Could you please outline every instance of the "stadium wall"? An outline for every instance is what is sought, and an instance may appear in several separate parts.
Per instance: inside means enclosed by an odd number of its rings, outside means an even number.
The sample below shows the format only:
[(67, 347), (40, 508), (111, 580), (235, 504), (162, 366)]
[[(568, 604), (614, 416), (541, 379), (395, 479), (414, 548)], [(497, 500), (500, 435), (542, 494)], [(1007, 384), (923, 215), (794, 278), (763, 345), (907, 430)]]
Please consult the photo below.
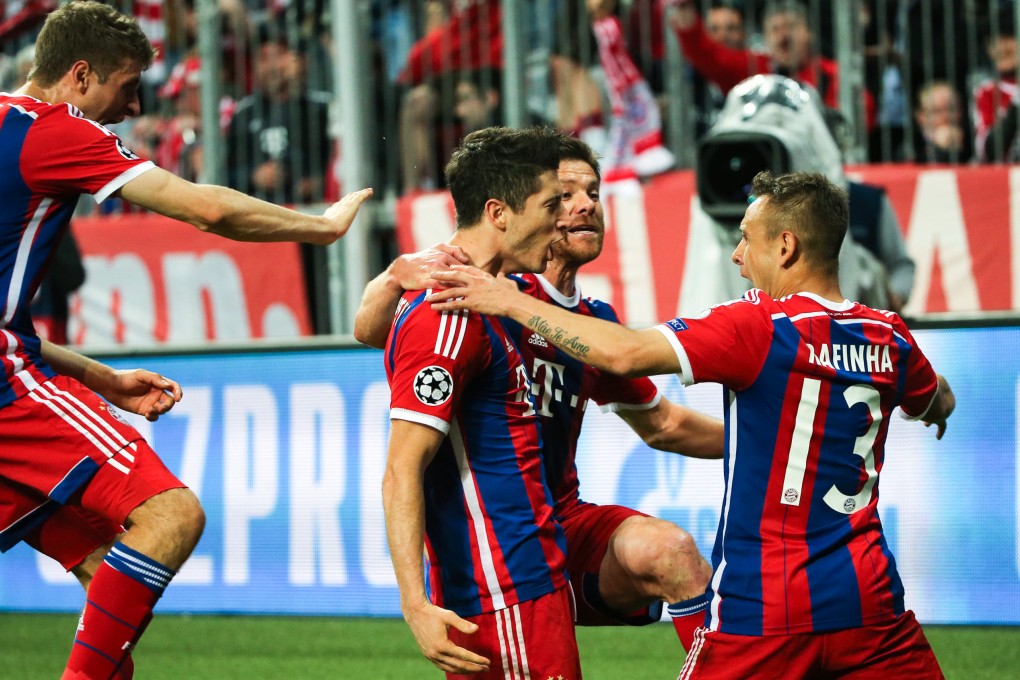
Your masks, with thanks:
[[(198, 493), (209, 515), (206, 532), (198, 548), (159, 606), (163, 612), (399, 616), (398, 597), (386, 547), (380, 491), (387, 441), (389, 396), (380, 351), (312, 342), (299, 346), (265, 346), (225, 353), (205, 351), (107, 358), (117, 367), (146, 366), (178, 379), (186, 389), (184, 401), (158, 422), (136, 424), (172, 468)], [(955, 388), (959, 405), (943, 441), (936, 442), (933, 431), (895, 417), (890, 426), (887, 461), (880, 481), (882, 516), (905, 583), (908, 604), (925, 623), (1020, 624), (1020, 357), (1020, 326), (919, 330), (917, 341)], [(722, 494), (721, 462), (700, 461), (648, 450), (618, 418), (591, 407), (580, 447), (581, 496), (595, 502), (619, 502), (677, 522), (691, 531), (705, 555), (711, 552)], [(80, 587), (57, 566), (21, 544), (0, 559), (0, 610), (77, 611), (83, 602)], [(683, 390), (673, 375), (656, 379), (668, 398), (717, 415), (721, 414), (721, 390), (711, 384)]]

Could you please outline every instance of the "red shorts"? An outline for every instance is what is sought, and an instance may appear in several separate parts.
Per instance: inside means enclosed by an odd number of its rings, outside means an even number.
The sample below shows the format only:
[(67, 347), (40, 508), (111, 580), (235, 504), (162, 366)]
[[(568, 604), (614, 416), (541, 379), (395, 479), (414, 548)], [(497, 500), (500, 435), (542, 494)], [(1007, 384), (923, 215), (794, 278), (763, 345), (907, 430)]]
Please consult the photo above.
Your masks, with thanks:
[(467, 635), (454, 628), (449, 628), (449, 637), (452, 642), (489, 659), (490, 667), (487, 673), (466, 675), (446, 673), (447, 678), (461, 680), (517, 680), (521, 678), (562, 678), (566, 680), (581, 680), (581, 669), (573, 622), (569, 587), (563, 587), (549, 594), (498, 611), (465, 618), (480, 627), (474, 634)]
[(5, 550), (22, 539), (69, 570), (97, 548), (116, 537), (129, 513), (144, 501), (168, 489), (184, 487), (135, 430), (95, 393), (69, 377), (59, 376), (0, 410), (0, 431), (4, 434), (0, 453), (0, 533), (0, 546)]
[(887, 680), (891, 678), (909, 678), (913, 680), (936, 680), (944, 678), (937, 660), (912, 611), (908, 611), (893, 620), (885, 623), (831, 632), (768, 636), (748, 636), (723, 633), (700, 627), (695, 633), (695, 640), (678, 680), (767, 678), (839, 678), (849, 680)]
[(658, 621), (661, 613), (661, 603), (656, 603), (645, 610), (621, 617), (610, 611), (597, 595), (598, 575), (612, 536), (621, 524), (631, 516), (648, 517), (643, 513), (623, 506), (613, 505), (598, 505), (585, 503), (577, 506), (559, 521), (566, 535), (567, 547), (567, 571), (573, 585), (576, 599), (576, 624), (584, 626), (643, 625)]

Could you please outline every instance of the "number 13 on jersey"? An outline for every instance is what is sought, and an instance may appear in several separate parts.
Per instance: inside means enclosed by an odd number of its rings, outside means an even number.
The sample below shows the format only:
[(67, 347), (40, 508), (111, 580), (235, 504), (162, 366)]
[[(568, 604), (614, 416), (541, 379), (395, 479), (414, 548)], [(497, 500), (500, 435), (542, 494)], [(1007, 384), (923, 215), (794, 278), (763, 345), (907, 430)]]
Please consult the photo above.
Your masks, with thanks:
[[(852, 453), (860, 458), (867, 478), (860, 491), (852, 495), (845, 495), (834, 483), (825, 494), (822, 500), (836, 512), (849, 515), (866, 507), (870, 501), (873, 488), (878, 478), (875, 464), (873, 447), (883, 419), (880, 401), (880, 393), (872, 385), (857, 384), (847, 387), (842, 394), (848, 409), (860, 403), (865, 404), (870, 412), (871, 422), (866, 432), (855, 440)], [(814, 428), (814, 423), (819, 404), (821, 381), (811, 378), (805, 378), (803, 385), (793, 433), (780, 501), (784, 505), (800, 506), (802, 489)]]

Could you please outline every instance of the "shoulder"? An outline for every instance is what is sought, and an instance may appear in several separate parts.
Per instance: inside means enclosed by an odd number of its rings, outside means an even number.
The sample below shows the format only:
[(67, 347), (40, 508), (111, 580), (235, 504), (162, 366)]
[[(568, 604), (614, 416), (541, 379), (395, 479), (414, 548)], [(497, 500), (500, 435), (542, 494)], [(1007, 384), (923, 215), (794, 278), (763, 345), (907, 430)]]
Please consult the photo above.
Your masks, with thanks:
[(435, 311), (426, 300), (429, 290), (405, 292), (399, 302), (395, 314), (394, 329), (396, 338), (414, 337), (420, 340), (427, 336), (435, 340), (437, 349), (440, 345), (440, 341), (461, 344), (469, 337), (477, 335), (484, 330), (483, 316), (466, 310), (448, 311)]
[(510, 274), (507, 278), (514, 282), (521, 291), (533, 296), (540, 288), (537, 275), (530, 273), (522, 274)]
[(614, 322), (619, 323), (619, 317), (614, 307), (608, 302), (594, 298), (583, 298), (580, 307), (587, 310), (590, 315), (597, 318)]

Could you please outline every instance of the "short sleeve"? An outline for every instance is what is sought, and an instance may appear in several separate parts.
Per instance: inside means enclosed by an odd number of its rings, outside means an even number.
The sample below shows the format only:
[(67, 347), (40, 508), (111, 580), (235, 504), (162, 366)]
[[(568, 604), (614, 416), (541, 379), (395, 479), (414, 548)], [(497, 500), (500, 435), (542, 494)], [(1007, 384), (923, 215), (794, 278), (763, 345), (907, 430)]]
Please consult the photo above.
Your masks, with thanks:
[(156, 166), (127, 149), (117, 135), (98, 123), (72, 114), (72, 107), (53, 106), (48, 109), (34, 122), (27, 135), (22, 149), (21, 166), (26, 183), (32, 191), (45, 195), (58, 196), (86, 193), (94, 195), (97, 202), (102, 202), (129, 181)]
[(938, 390), (938, 381), (936, 373), (927, 358), (917, 345), (915, 340), (903, 322), (897, 318), (896, 332), (903, 337), (909, 347), (906, 365), (906, 375), (904, 381), (904, 388), (900, 408), (905, 418), (909, 420), (916, 420), (924, 418), (934, 401)]
[(404, 319), (399, 319), (390, 335), (390, 345), (387, 349), (387, 363), (391, 392), (391, 419), (401, 419), (419, 423), (447, 433), (457, 407), (472, 378), (481, 370), (488, 355), (488, 343), (480, 316), (465, 311), (451, 312), (437, 312), (424, 303), (409, 311)]
[(709, 308), (699, 316), (690, 318), (676, 318), (655, 328), (667, 338), (677, 355), (681, 368), (681, 381), (686, 385), (707, 382), (720, 383), (732, 389), (744, 389), (755, 380), (764, 364), (771, 344), (773, 328), (769, 307), (762, 303), (756, 291), (751, 291), (743, 298)]

